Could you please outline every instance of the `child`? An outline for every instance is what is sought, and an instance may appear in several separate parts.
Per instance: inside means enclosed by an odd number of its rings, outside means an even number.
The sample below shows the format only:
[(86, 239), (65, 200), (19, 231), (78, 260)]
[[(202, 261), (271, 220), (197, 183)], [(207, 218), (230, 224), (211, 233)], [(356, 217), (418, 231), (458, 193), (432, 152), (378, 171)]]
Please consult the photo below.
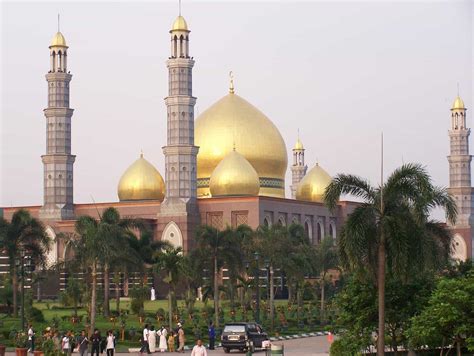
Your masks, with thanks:
[(174, 332), (170, 332), (168, 339), (168, 348), (169, 352), (174, 352), (175, 350), (175, 334)]

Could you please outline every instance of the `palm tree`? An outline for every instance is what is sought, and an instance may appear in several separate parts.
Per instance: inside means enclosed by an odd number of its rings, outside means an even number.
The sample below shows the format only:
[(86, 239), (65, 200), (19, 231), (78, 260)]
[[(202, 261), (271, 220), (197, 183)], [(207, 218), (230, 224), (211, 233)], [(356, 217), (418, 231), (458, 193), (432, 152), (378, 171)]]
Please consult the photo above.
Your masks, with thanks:
[(292, 252), (296, 252), (300, 246), (309, 244), (309, 240), (305, 235), (304, 228), (300, 225), (296, 224), (292, 224), (288, 227), (277, 224), (270, 226), (259, 226), (256, 231), (255, 242), (256, 249), (259, 251), (268, 267), (270, 276), (269, 281), (269, 300), (271, 327), (273, 331), (274, 321), (274, 280), (273, 275), (275, 269), (283, 269), (290, 272), (290, 266), (294, 261)]
[(107, 263), (114, 256), (122, 256), (124, 249), (127, 245), (123, 240), (123, 235), (117, 231), (117, 226), (103, 221), (104, 220), (97, 220), (90, 216), (81, 216), (76, 222), (75, 229), (79, 239), (74, 242), (77, 262), (88, 272), (90, 271), (91, 285), (91, 294), (90, 313), (91, 327), (90, 332), (94, 330), (95, 326), (97, 293), (97, 279), (99, 269), (103, 264), (104, 259)]
[(362, 200), (361, 204), (355, 208), (346, 221), (338, 242), (338, 247), (342, 264), (353, 270), (369, 270), (378, 290), (378, 324), (377, 355), (384, 355), (385, 317), (385, 287), (386, 267), (395, 272), (409, 274), (414, 268), (423, 269), (432, 266), (446, 258), (449, 253), (449, 232), (443, 227), (428, 218), (432, 208), (439, 207), (443, 208), (449, 221), (454, 224), (457, 213), (455, 202), (445, 189), (434, 187), (425, 169), (417, 164), (406, 164), (394, 171), (383, 185), (376, 187), (371, 186), (369, 182), (356, 176), (340, 174), (335, 177), (325, 191), (324, 201), (330, 210), (334, 211), (341, 195), (349, 194)]
[(120, 214), (117, 209), (110, 207), (105, 209), (100, 217), (100, 224), (104, 232), (111, 235), (106, 239), (114, 244), (114, 248), (107, 248), (101, 258), (101, 263), (103, 271), (104, 291), (104, 307), (103, 312), (105, 317), (110, 316), (110, 308), (109, 304), (110, 298), (110, 270), (114, 267), (114, 263), (121, 266), (128, 265), (133, 265), (138, 266), (142, 263), (139, 262), (140, 256), (132, 251), (127, 239), (130, 235), (134, 235), (132, 229), (144, 228), (141, 219), (121, 218)]
[(329, 270), (337, 269), (338, 265), (338, 258), (334, 243), (334, 239), (330, 236), (326, 236), (319, 245), (315, 247), (315, 252), (316, 256), (315, 261), (317, 265), (316, 267), (320, 270), (321, 282), (321, 304), (320, 309), (321, 321), (325, 321), (325, 282), (326, 276)]
[(213, 286), (215, 321), (215, 326), (219, 328), (219, 299), (218, 276), (219, 272), (224, 265), (226, 261), (238, 260), (241, 256), (241, 250), (238, 241), (235, 237), (235, 231), (228, 226), (223, 232), (211, 226), (203, 225), (197, 228), (196, 232), (198, 248), (201, 254), (201, 257), (207, 261), (209, 265), (209, 269), (213, 271), (214, 281)]
[(176, 248), (168, 246), (161, 250), (155, 253), (156, 261), (154, 268), (155, 272), (165, 272), (166, 276), (163, 281), (168, 284), (168, 300), (169, 322), (169, 328), (172, 329), (173, 302), (172, 303), (176, 286), (180, 279), (182, 274), (184, 259), (182, 250), (180, 247)]
[[(39, 266), (44, 266), (46, 255), (50, 247), (50, 239), (46, 233), (43, 224), (38, 220), (32, 217), (27, 210), (21, 209), (14, 213), (10, 222), (0, 217), (0, 251), (2, 251), (8, 256), (13, 289), (13, 306), (14, 316), (18, 317), (18, 273), (16, 261), (21, 258), (22, 251), (31, 258), (32, 262)], [(22, 259), (20, 263), (25, 263)]]

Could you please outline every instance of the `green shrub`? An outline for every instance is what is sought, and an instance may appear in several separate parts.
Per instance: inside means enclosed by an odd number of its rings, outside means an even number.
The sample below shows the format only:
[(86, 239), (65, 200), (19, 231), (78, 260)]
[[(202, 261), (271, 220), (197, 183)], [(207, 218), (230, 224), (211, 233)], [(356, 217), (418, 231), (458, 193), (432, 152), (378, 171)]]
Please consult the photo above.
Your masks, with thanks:
[(43, 314), (42, 311), (37, 308), (33, 307), (29, 307), (31, 308), (25, 309), (27, 318), (29, 321), (34, 322), (40, 323), (45, 322), (45, 319)]

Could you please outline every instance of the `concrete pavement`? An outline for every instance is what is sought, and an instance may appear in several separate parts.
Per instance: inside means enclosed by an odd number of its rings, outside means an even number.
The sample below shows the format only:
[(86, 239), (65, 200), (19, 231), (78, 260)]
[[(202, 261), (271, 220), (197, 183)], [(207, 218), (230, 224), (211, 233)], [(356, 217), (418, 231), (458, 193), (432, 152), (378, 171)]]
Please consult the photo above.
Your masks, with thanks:
[[(276, 344), (284, 344), (284, 355), (297, 356), (324, 356), (329, 355), (329, 344), (326, 336), (316, 336), (312, 337), (273, 342)], [(225, 354), (221, 347), (214, 350), (208, 350), (208, 356), (221, 356), (228, 355), (230, 354)], [(116, 353), (115, 356), (128, 356), (132, 354), (140, 355), (137, 353)], [(176, 353), (166, 353), (162, 354), (158, 352), (153, 354), (154, 356), (167, 355), (179, 355)], [(264, 356), (266, 351), (257, 351), (253, 354), (257, 356)], [(244, 353), (240, 353), (236, 350), (233, 350), (230, 355), (235, 354), (245, 355)], [(15, 356), (15, 352), (7, 352), (5, 356)], [(189, 355), (192, 351), (187, 351), (184, 353)], [(73, 355), (79, 355), (76, 351)], [(105, 352), (104, 354), (101, 356), (105, 356)]]

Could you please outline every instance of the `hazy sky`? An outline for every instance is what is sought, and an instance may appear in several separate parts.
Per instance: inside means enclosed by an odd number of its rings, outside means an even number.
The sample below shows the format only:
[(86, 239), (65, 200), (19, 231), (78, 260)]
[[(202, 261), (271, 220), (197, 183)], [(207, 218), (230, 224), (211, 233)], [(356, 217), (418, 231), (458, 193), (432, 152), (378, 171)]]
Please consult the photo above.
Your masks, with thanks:
[[(311, 168), (317, 160), (332, 175), (343, 172), (356, 174), (370, 179), (374, 183), (379, 181), (380, 132), (384, 131), (386, 174), (404, 162), (420, 162), (426, 165), (437, 185), (448, 185), (448, 131), (451, 105), (457, 93), (457, 82), (468, 110), (468, 125), (472, 128), (473, 6), (472, 1), (334, 2), (200, 2), (183, 0), (182, 11), (191, 30), (191, 54), (196, 60), (193, 74), (194, 94), (197, 98), (196, 113), (200, 113), (228, 92), (228, 71), (234, 71), (236, 92), (263, 111), (277, 126), (286, 142), (290, 161), (298, 127), (306, 150), (306, 161)], [(2, 2), (1, 7), (1, 157), (0, 206), (42, 204), (43, 167), (40, 156), (45, 153), (45, 120), (42, 110), (46, 107), (47, 87), (44, 76), (49, 68), (49, 44), (57, 28), (57, 13), (61, 13), (61, 29), (69, 45), (68, 67), (73, 75), (71, 86), (71, 107), (75, 109), (72, 121), (72, 153), (77, 155), (74, 167), (75, 203), (91, 202), (91, 194), (97, 202), (117, 200), (117, 185), (122, 173), (139, 156), (140, 150), (164, 174), (164, 158), (162, 151), (166, 137), (166, 109), (163, 99), (166, 95), (168, 82), (165, 61), (169, 55), (169, 29), (178, 12), (177, 2), (110, 2)], [(287, 189), (291, 180), (288, 168)]]

